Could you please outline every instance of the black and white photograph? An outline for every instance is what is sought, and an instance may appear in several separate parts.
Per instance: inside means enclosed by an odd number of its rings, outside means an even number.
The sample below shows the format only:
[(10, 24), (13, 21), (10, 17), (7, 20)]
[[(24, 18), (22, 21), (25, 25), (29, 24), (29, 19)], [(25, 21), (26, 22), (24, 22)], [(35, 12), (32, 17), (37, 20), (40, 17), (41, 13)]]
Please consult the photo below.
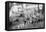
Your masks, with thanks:
[(21, 2), (17, 1), (19, 2), (15, 1), (6, 1), (5, 4), (5, 30), (9, 31), (16, 30), (27, 30), (31, 29), (29, 30), (36, 29), (44, 29), (45, 27), (45, 3), (40, 3), (28, 2)]

